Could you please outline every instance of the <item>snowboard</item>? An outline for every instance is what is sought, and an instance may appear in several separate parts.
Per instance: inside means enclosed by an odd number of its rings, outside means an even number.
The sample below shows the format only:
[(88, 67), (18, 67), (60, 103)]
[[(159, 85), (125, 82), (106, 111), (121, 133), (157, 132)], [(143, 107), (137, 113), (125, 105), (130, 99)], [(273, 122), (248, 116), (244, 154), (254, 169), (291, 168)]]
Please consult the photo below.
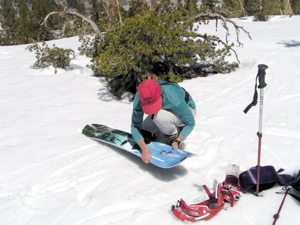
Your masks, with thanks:
[[(104, 125), (98, 124), (88, 125), (83, 128), (82, 133), (86, 136), (91, 138), (97, 141), (103, 142), (119, 148), (131, 153), (137, 156), (141, 157), (142, 152), (139, 146), (133, 138), (132, 134), (124, 131), (111, 128)], [(184, 160), (189, 157), (195, 156), (195, 154), (179, 149), (172, 149), (172, 147), (163, 143), (152, 141), (146, 138), (145, 141), (148, 147), (152, 154), (150, 162), (151, 163), (161, 168), (171, 168), (176, 166)]]

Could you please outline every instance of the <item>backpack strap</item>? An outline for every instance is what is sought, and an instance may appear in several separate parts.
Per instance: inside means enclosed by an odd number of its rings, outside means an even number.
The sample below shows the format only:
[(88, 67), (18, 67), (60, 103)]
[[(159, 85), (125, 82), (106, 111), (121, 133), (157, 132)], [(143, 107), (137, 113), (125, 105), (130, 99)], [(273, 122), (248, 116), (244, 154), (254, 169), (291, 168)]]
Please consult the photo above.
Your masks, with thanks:
[(297, 190), (300, 190), (300, 171), (299, 169), (298, 175), (294, 178), (290, 184), (291, 186)]
[(162, 86), (167, 85), (172, 85), (182, 89), (185, 91), (185, 100), (187, 104), (189, 102), (189, 98), (190, 98), (189, 94), (184, 88), (173, 82), (167, 81), (162, 81), (164, 82), (160, 82), (158, 83)]

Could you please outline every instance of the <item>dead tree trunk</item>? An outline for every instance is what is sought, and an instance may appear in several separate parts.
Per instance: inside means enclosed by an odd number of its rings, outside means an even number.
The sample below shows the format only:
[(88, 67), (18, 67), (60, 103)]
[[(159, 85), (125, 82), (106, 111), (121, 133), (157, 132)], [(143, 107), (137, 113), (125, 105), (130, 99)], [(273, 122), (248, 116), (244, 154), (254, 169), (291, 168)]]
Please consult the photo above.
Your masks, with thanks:
[(293, 15), (293, 11), (290, 3), (290, 0), (284, 0), (284, 14), (287, 15)]

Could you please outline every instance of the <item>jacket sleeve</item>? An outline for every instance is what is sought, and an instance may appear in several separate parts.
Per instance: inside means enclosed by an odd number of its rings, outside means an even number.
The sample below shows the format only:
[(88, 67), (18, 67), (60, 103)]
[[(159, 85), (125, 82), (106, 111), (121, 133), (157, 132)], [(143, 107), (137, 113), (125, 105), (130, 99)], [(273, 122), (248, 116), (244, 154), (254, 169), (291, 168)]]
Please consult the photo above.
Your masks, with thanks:
[(143, 137), (141, 134), (142, 125), (144, 113), (142, 109), (138, 93), (137, 92), (134, 99), (133, 108), (131, 122), (131, 132), (135, 141), (137, 141), (141, 139), (143, 139)]

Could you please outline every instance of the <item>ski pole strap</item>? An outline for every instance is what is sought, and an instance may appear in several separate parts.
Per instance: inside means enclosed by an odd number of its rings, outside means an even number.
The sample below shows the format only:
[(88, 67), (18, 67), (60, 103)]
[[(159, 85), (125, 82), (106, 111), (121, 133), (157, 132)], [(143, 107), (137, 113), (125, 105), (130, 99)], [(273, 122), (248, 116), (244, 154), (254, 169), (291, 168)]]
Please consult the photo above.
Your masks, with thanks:
[(263, 88), (267, 86), (267, 84), (265, 82), (265, 71), (268, 67), (268, 66), (263, 64), (259, 64), (258, 67), (258, 73), (255, 80), (255, 86), (253, 100), (245, 109), (243, 112), (246, 114), (252, 107), (257, 105), (258, 94), (257, 89), (257, 80), (259, 80), (259, 83), (258, 88), (262, 89)]
[(256, 79), (254, 93), (253, 100), (244, 110), (243, 112), (246, 114), (252, 107), (257, 105), (258, 94), (257, 89), (257, 80), (258, 76), (257, 74)]

